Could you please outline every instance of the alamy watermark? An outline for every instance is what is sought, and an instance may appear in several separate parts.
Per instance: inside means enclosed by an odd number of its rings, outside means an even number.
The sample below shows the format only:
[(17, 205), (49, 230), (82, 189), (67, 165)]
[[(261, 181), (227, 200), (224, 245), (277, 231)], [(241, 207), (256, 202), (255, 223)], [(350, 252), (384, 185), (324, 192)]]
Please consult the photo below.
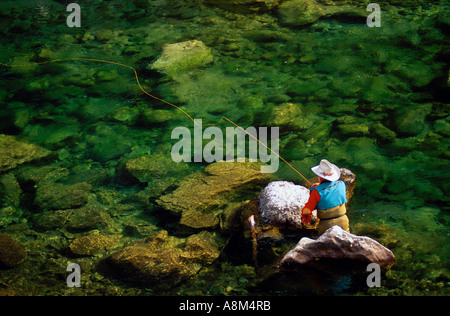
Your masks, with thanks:
[(78, 263), (72, 263), (68, 265), (66, 270), (67, 272), (71, 272), (68, 276), (66, 280), (66, 283), (68, 287), (81, 287), (81, 269)]
[[(214, 126), (209, 126), (203, 130), (202, 119), (194, 119), (193, 136), (189, 128), (185, 127), (177, 127), (172, 130), (171, 138), (180, 140), (173, 145), (171, 152), (171, 156), (174, 162), (202, 162), (204, 161), (209, 163), (213, 162), (224, 161), (231, 162), (235, 161), (235, 156), (237, 162), (244, 162), (248, 158), (248, 162), (253, 162), (260, 161), (267, 164), (261, 166), (261, 173), (273, 173), (277, 171), (279, 166), (279, 127), (273, 127), (270, 128), (262, 127), (257, 128), (252, 126), (245, 129), (238, 127), (226, 127), (224, 136), (221, 128)], [(270, 135), (270, 147), (268, 141), (269, 133)], [(205, 145), (204, 140), (209, 140)]]
[(367, 11), (372, 12), (367, 18), (366, 23), (368, 27), (381, 27), (381, 9), (379, 4), (375, 3), (371, 3), (366, 7)]
[(368, 276), (366, 280), (366, 282), (367, 286), (371, 288), (374, 287), (381, 287), (381, 269), (379, 265), (375, 263), (371, 263), (367, 266), (366, 270), (367, 272), (371, 272)]

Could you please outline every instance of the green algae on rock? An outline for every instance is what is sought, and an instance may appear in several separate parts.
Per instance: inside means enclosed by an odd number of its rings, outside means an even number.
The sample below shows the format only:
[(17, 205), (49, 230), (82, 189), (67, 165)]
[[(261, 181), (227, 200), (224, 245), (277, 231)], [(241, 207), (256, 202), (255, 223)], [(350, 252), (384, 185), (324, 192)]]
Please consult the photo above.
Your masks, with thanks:
[(85, 205), (88, 201), (88, 196), (92, 186), (84, 182), (71, 185), (57, 184), (42, 184), (37, 187), (36, 194), (35, 203), (40, 209), (45, 210), (51, 209), (52, 210), (58, 210), (76, 208)]
[(0, 234), (0, 267), (10, 268), (14, 267), (18, 265), (25, 259), (26, 255), (24, 248), (13, 240), (9, 235), (5, 234)]
[[(221, 202), (215, 206), (205, 187), (195, 192), (205, 195), (211, 208), (182, 210), (174, 216), (156, 201), (177, 191), (187, 174), (205, 167), (194, 163), (178, 174), (168, 160), (161, 159), (160, 170), (145, 163), (144, 155), (167, 155), (170, 150), (170, 130), (184, 123), (184, 114), (142, 94), (130, 69), (91, 61), (68, 61), (18, 67), (26, 63), (78, 57), (109, 60), (134, 67), (145, 90), (182, 108), (194, 118), (202, 118), (205, 124), (217, 122), (223, 114), (241, 126), (281, 125), (280, 154), (305, 175), (318, 160), (325, 158), (354, 171), (360, 179), (350, 214), (351, 231), (374, 238), (394, 251), (399, 262), (383, 277), (382, 289), (367, 289), (367, 285), (340, 288), (344, 283), (323, 283), (329, 294), (445, 295), (449, 293), (448, 203), (449, 115), (447, 106), (449, 92), (448, 51), (449, 19), (442, 13), (449, 11), (446, 1), (380, 0), (383, 27), (369, 29), (366, 24), (368, 0), (310, 0), (100, 1), (84, 0), (83, 27), (79, 29), (60, 28), (65, 5), (47, 0), (48, 16), (29, 14), (38, 8), (32, 1), (2, 2), (0, 36), (2, 58), (0, 98), (0, 134), (14, 134), (17, 142), (42, 146), (54, 153), (40, 159), (17, 146), (24, 156), (14, 157), (11, 147), (0, 160), (0, 230), (13, 236), (28, 252), (27, 260), (11, 269), (3, 269), (1, 287), (21, 295), (227, 295), (302, 294), (301, 283), (293, 277), (293, 291), (289, 292), (290, 275), (280, 274), (284, 278), (278, 287), (268, 286), (266, 272), (289, 248), (287, 238), (269, 251), (261, 245), (259, 269), (251, 268), (251, 249), (240, 239), (241, 223), (247, 224), (249, 200), (261, 190), (255, 185), (242, 185), (217, 195)], [(219, 232), (232, 242), (214, 264), (203, 264), (198, 273), (177, 283), (174, 271), (171, 291), (162, 290), (151, 282), (143, 288), (126, 285), (104, 275), (98, 259), (112, 251), (105, 249), (91, 255), (76, 255), (67, 247), (77, 239), (89, 245), (86, 234), (94, 234), (94, 228), (100, 234), (122, 236), (124, 246), (166, 228), (181, 243), (166, 247), (184, 249), (187, 235), (203, 230)], [(213, 56), (213, 62), (193, 64), (172, 74), (150, 67), (160, 58), (166, 44), (187, 42), (192, 39), (201, 40)], [(34, 203), (37, 191), (44, 198), (44, 187), (65, 189), (82, 181), (91, 185), (86, 205), (63, 210), (43, 210)], [(70, 290), (65, 283), (65, 270), (71, 256), (76, 256), (82, 267), (83, 288)], [(302, 181), (293, 170), (282, 164), (275, 180)], [(175, 196), (188, 206), (201, 199), (190, 194), (185, 186), (186, 198)], [(123, 168), (125, 163), (134, 160), (136, 177)], [(172, 249), (173, 254), (156, 251), (164, 258), (180, 259)], [(302, 113), (290, 112), (286, 102), (297, 105)], [(72, 198), (67, 197), (50, 203), (58, 207)], [(119, 182), (122, 170), (132, 181)], [(190, 248), (196, 248), (199, 240), (193, 240)], [(208, 239), (209, 233), (197, 237), (202, 240)], [(0, 154), (6, 150), (0, 143)], [(372, 228), (361, 229), (361, 223)]]
[(178, 183), (178, 187), (173, 191), (160, 197), (156, 201), (159, 206), (173, 214), (181, 215), (180, 225), (196, 229), (200, 228), (215, 227), (218, 223), (218, 217), (231, 202), (239, 202), (249, 197), (252, 191), (257, 190), (270, 181), (272, 175), (260, 173), (260, 165), (255, 163), (241, 162), (219, 162), (208, 165), (204, 170), (186, 177)]
[(235, 199), (263, 185), (271, 178), (271, 174), (264, 174), (259, 171), (260, 164), (244, 162), (219, 162), (208, 165), (203, 171), (188, 176), (178, 183), (178, 188), (171, 193), (161, 196), (157, 201), (160, 206), (169, 211), (176, 214), (180, 214), (184, 211), (190, 209), (195, 209), (201, 211), (209, 211), (215, 208), (224, 206), (231, 200)]
[(219, 257), (221, 248), (224, 244), (216, 234), (207, 232), (202, 232), (196, 235), (192, 235), (185, 239), (176, 238), (168, 235), (167, 231), (160, 231), (153, 236), (146, 242), (128, 246), (118, 251), (107, 258), (107, 262), (111, 264), (115, 269), (118, 276), (135, 283), (139, 283), (155, 287), (159, 289), (168, 289), (179, 283), (188, 279), (198, 273), (203, 266), (210, 264)]
[(192, 40), (190, 41), (166, 45), (163, 50), (162, 56), (153, 63), (150, 68), (160, 71), (169, 75), (175, 75), (181, 72), (198, 68), (209, 64), (213, 62), (213, 56), (210, 48), (206, 46), (203, 42), (196, 40)]
[(153, 155), (147, 155), (136, 158), (133, 158), (127, 161), (124, 166), (124, 171), (130, 174), (142, 183), (146, 183), (169, 176), (188, 174), (190, 170), (188, 164), (184, 163), (178, 163), (174, 162), (171, 158), (161, 154), (155, 154)]
[(13, 169), (21, 165), (39, 161), (50, 156), (51, 151), (41, 147), (31, 144), (19, 141), (18, 139), (13, 136), (6, 135), (0, 134), (0, 173), (2, 173)]
[(106, 235), (99, 233), (92, 233), (92, 234), (74, 239), (69, 246), (70, 251), (75, 255), (84, 256), (91, 256), (96, 254), (104, 250), (108, 250), (116, 248), (118, 245), (118, 240), (116, 236), (112, 236)]

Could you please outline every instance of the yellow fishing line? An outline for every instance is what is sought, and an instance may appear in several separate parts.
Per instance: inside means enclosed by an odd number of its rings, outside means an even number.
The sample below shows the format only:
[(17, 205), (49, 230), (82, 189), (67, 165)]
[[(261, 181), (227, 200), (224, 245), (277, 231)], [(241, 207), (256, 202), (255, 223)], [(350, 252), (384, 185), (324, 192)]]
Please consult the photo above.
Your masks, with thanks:
[(61, 59), (56, 59), (48, 61), (38, 62), (21, 65), (15, 65), (0, 63), (0, 65), (7, 67), (28, 67), (37, 65), (53, 63), (57, 62), (76, 61), (89, 61), (98, 62), (117, 65), (131, 69), (134, 73), (137, 84), (142, 92), (148, 96), (154, 99), (169, 105), (175, 108), (185, 114), (192, 122), (199, 127), (206, 126), (213, 126), (218, 124), (225, 120), (232, 124), (260, 143), (263, 146), (274, 154), (285, 163), (305, 180), (310, 184), (312, 183), (305, 177), (295, 168), (287, 161), (276, 152), (269, 147), (254, 136), (249, 133), (244, 129), (240, 126), (225, 116), (222, 116), (218, 122), (199, 125), (187, 112), (178, 106), (158, 97), (155, 96), (149, 93), (141, 86), (138, 75), (137, 71), (132, 67), (128, 65), (116, 62), (90, 58), (63, 58)]

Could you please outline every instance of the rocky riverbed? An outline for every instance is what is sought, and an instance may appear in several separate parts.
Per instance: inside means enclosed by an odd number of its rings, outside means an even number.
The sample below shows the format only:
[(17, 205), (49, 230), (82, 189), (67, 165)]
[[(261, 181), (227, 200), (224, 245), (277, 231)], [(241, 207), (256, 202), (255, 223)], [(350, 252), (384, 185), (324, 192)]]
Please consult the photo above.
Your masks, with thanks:
[[(366, 26), (368, 1), (243, 0), (153, 1), (83, 1), (81, 27), (70, 28), (65, 24), (68, 13), (60, 0), (1, 2), (0, 103), (0, 295), (166, 295), (333, 294), (448, 295), (449, 231), (448, 186), (450, 121), (449, 116), (449, 4), (445, 1), (380, 1), (382, 23), (380, 29)], [(383, 275), (383, 287), (371, 289), (338, 277), (326, 278), (306, 268), (310, 280), (276, 269), (282, 257), (297, 245), (301, 237), (317, 238), (313, 233), (302, 231), (270, 237), (258, 244), (258, 266), (252, 260), (252, 242), (241, 228), (248, 214), (256, 210), (255, 198), (270, 181), (289, 181), (299, 186), (304, 180), (282, 161), (276, 174), (261, 174), (259, 162), (173, 162), (170, 152), (175, 142), (170, 136), (174, 127), (195, 127), (185, 113), (206, 123), (216, 123), (223, 115), (243, 127), (280, 127), (280, 155), (308, 178), (314, 175), (308, 170), (324, 158), (355, 173), (359, 179), (348, 212), (351, 234), (372, 238), (393, 252), (398, 262)], [(69, 262), (82, 266), (82, 288), (70, 288), (65, 284)], [(119, 65), (73, 58), (100, 59), (134, 67), (143, 88), (153, 95), (178, 106), (180, 110), (143, 94), (131, 69)], [(218, 128), (233, 127), (223, 120)], [(311, 286), (320, 278), (320, 288)]]

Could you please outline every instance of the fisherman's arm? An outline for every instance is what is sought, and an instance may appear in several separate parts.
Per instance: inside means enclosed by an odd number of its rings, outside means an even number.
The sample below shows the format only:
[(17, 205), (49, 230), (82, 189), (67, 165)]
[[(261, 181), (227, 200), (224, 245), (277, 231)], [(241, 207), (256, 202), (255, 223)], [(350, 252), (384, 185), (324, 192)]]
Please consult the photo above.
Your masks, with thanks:
[(311, 220), (312, 210), (314, 210), (320, 200), (320, 195), (317, 190), (312, 190), (308, 201), (303, 208), (301, 213), (302, 219), (302, 223), (305, 224), (310, 224)]

